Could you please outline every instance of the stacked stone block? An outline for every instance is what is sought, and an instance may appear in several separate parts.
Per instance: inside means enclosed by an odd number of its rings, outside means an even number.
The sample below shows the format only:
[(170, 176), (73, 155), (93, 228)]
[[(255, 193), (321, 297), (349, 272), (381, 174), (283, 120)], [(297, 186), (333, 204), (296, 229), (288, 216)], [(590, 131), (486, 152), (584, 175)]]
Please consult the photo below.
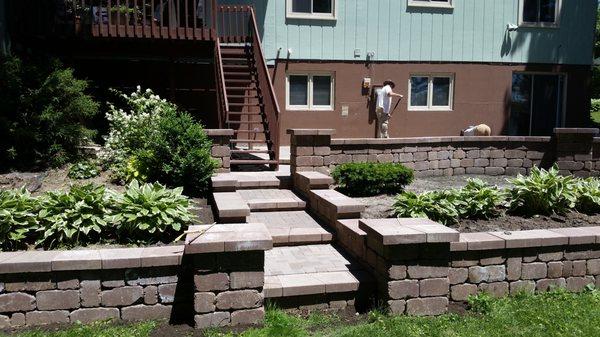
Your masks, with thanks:
[(234, 130), (230, 129), (205, 129), (206, 133), (213, 143), (211, 150), (211, 156), (217, 161), (219, 165), (217, 171), (220, 172), (230, 172), (230, 163), (231, 157), (230, 140), (234, 135)]
[[(572, 174), (577, 176), (586, 177), (597, 175), (600, 167), (598, 162), (600, 155), (600, 148), (596, 145), (594, 138), (598, 135), (599, 129), (569, 128), (555, 129), (556, 139), (556, 160), (559, 168), (563, 174)], [(594, 154), (594, 148), (598, 151)]]
[(512, 137), (504, 136), (482, 137), (428, 137), (385, 139), (330, 139), (335, 130), (323, 130), (291, 129), (287, 131), (291, 136), (291, 159), (292, 171), (312, 171), (329, 172), (338, 165), (346, 163), (366, 162), (383, 163), (400, 163), (415, 170), (416, 176), (448, 176), (470, 174), (492, 175), (490, 176), (526, 174), (535, 166), (549, 167), (556, 163), (564, 174), (572, 174), (580, 176), (598, 175), (600, 171), (600, 139), (593, 137), (598, 133), (598, 129), (555, 129), (555, 137)]
[[(0, 278), (0, 328), (10, 328), (48, 324), (81, 322), (88, 323), (95, 321), (111, 319), (129, 321), (153, 319), (169, 319), (176, 306), (184, 307), (191, 304), (190, 297), (185, 295), (185, 287), (177, 287), (181, 284), (179, 263), (184, 247), (167, 247), (167, 249), (155, 249), (147, 255), (139, 248), (115, 250), (124, 258), (103, 260), (99, 251), (84, 251), (88, 257), (81, 260), (81, 250), (69, 261), (70, 252), (38, 252), (35, 257), (28, 258), (29, 252), (5, 253), (0, 254), (0, 268), (3, 272)], [(103, 262), (108, 268), (102, 268)]]

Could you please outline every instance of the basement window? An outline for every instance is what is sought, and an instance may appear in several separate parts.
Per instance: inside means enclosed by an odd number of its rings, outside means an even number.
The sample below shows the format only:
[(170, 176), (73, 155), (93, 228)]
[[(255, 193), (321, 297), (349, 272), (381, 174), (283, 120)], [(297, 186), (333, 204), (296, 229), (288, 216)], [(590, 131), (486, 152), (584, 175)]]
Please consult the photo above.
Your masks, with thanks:
[(453, 102), (454, 80), (454, 75), (442, 75), (420, 74), (411, 76), (409, 82), (409, 88), (408, 109), (414, 111), (451, 111)]
[(453, 8), (452, 0), (408, 0), (408, 6), (411, 7), (427, 7), (448, 8)]
[(337, 0), (287, 0), (287, 18), (308, 19), (336, 19), (336, 10)]
[(531, 27), (543, 27), (556, 28), (559, 24), (561, 1), (559, 0), (520, 0), (520, 10), (519, 21), (520, 26)]
[(334, 110), (334, 77), (330, 74), (291, 74), (287, 76), (286, 91), (286, 110), (302, 110), (307, 111)]

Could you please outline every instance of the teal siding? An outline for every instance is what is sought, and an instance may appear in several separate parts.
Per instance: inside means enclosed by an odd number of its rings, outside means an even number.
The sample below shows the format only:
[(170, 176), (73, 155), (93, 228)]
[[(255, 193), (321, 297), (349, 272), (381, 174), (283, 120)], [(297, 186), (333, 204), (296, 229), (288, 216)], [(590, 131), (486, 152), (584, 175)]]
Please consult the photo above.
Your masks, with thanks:
[[(277, 49), (281, 48), (280, 58), (287, 58), (287, 49), (294, 50), (290, 59), (303, 60), (315, 59), (322, 60), (365, 60), (368, 52), (374, 52), (376, 61), (489, 62), (528, 63), (591, 64), (597, 0), (563, 0), (560, 25), (559, 29), (547, 28), (521, 28), (516, 32), (506, 33), (506, 23), (518, 23), (519, 0), (454, 0), (454, 10), (407, 8), (407, 0), (338, 0), (337, 21), (286, 19), (286, 0), (219, 0), (225, 4), (254, 3), (259, 21), (263, 26), (263, 43), (267, 58), (271, 61), (277, 58)], [(354, 58), (354, 49), (360, 49), (361, 57)]]

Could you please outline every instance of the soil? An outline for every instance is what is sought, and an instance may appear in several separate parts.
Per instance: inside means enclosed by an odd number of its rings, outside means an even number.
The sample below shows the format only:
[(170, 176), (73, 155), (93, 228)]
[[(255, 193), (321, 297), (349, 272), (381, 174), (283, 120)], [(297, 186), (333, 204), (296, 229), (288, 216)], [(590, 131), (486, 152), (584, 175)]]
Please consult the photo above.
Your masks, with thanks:
[[(461, 232), (506, 231), (552, 228), (593, 226), (600, 226), (600, 215), (588, 215), (576, 212), (572, 212), (563, 216), (559, 215), (547, 216), (539, 216), (527, 218), (509, 215), (504, 215), (498, 218), (487, 220), (462, 220), (457, 224), (448, 226), (456, 229)], [(502, 188), (510, 187), (509, 177), (473, 176), (464, 176), (420, 178), (417, 179), (405, 190), (419, 193), (436, 190), (444, 190), (463, 187), (469, 178), (479, 178), (491, 184), (496, 185)], [(390, 218), (394, 216), (392, 210), (395, 196), (391, 195), (381, 195), (373, 197), (355, 198), (367, 205), (363, 217), (365, 218)]]

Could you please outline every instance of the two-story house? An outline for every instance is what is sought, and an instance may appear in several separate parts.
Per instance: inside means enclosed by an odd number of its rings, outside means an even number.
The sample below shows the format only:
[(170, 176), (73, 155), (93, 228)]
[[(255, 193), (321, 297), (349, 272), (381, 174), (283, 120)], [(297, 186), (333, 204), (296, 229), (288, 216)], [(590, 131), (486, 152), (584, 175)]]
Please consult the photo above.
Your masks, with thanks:
[[(43, 41), (46, 48), (62, 54), (91, 78), (100, 77), (107, 85), (112, 83), (108, 77), (125, 74), (129, 84), (138, 83), (161, 87), (183, 106), (201, 111), (199, 115), (208, 126), (235, 128), (237, 136), (236, 144), (267, 143), (271, 161), (277, 161), (278, 145), (289, 143), (285, 133), (286, 128), (335, 128), (339, 137), (374, 137), (377, 131), (372, 96), (385, 79), (393, 79), (404, 98), (397, 106), (390, 124), (390, 134), (394, 137), (458, 135), (466, 126), (487, 123), (495, 135), (549, 135), (556, 126), (586, 126), (589, 122), (590, 82), (597, 0), (119, 0), (52, 0), (55, 6), (41, 5), (42, 0), (0, 0), (8, 3), (7, 18), (13, 18), (7, 30), (13, 45), (34, 45)], [(54, 14), (40, 20), (39, 7)], [(48, 44), (49, 33), (62, 36)], [(252, 153), (245, 149), (239, 150), (241, 155)]]

